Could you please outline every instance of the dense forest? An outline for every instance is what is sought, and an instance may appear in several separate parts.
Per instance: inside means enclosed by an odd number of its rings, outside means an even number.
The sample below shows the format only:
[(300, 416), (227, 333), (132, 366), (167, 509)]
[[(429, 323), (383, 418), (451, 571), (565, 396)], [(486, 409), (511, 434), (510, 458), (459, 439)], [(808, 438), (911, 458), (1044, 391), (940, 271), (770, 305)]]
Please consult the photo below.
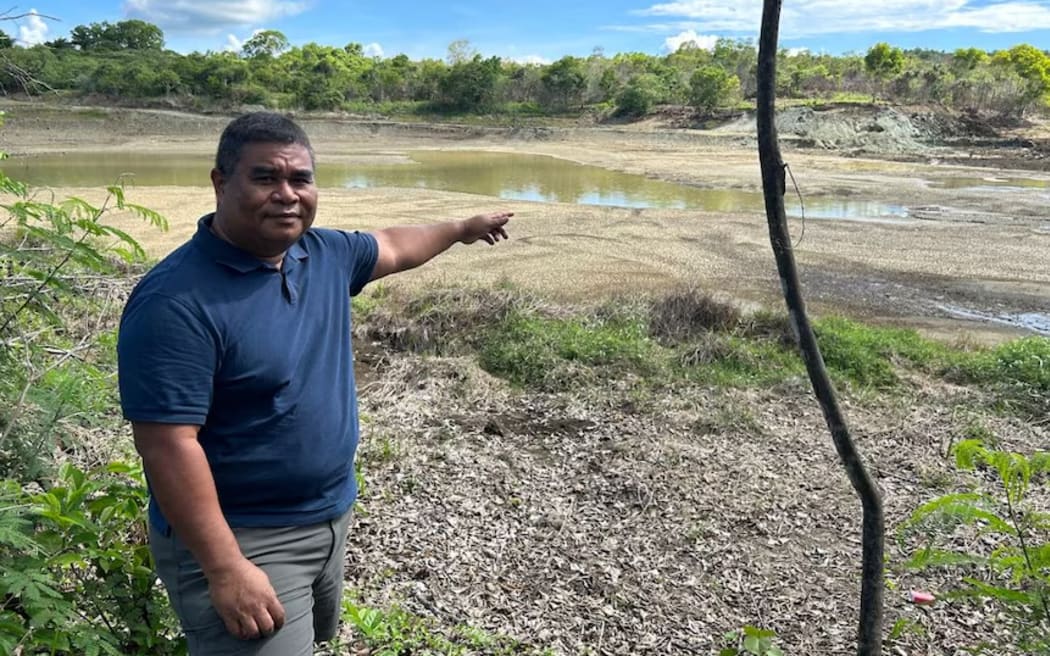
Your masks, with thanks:
[[(412, 60), (403, 54), (387, 58), (367, 56), (359, 42), (337, 47), (312, 43), (294, 47), (280, 31), (266, 29), (247, 40), (239, 52), (178, 53), (167, 49), (161, 28), (138, 19), (75, 26), (66, 37), (24, 48), (0, 32), (0, 87), (6, 94), (52, 91), (74, 96), (103, 97), (122, 103), (162, 103), (187, 109), (255, 105), (278, 109), (370, 111), (386, 114), (463, 114), (560, 115), (639, 116), (665, 105), (691, 106), (703, 112), (751, 103), (756, 91), (756, 46), (748, 40), (720, 39), (710, 51), (689, 43), (664, 56), (636, 53), (606, 54), (597, 48), (589, 57), (566, 56), (550, 64), (524, 63), (478, 54), (467, 40), (450, 43), (446, 59)], [(879, 42), (862, 54), (831, 55), (783, 50), (778, 65), (778, 98), (821, 101), (884, 100), (900, 104), (933, 103), (962, 111), (1016, 115), (1046, 108), (1050, 92), (1050, 54), (1026, 43), (993, 53), (970, 47), (950, 53), (925, 49), (906, 50)]]

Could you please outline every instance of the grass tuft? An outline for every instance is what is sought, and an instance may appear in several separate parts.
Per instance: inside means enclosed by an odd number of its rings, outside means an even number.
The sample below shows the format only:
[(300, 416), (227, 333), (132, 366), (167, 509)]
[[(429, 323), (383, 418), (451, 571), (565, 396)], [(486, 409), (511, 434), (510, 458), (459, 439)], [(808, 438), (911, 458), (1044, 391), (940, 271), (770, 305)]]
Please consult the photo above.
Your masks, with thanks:
[(648, 337), (645, 325), (638, 321), (612, 320), (603, 321), (587, 317), (552, 318), (515, 311), (489, 331), (480, 351), (481, 366), (489, 372), (507, 379), (517, 385), (551, 390), (564, 388), (588, 378), (596, 381), (609, 376), (617, 377), (629, 372), (651, 376), (661, 369), (664, 358), (657, 347)]
[(735, 305), (716, 299), (706, 292), (694, 287), (678, 290), (653, 300), (649, 308), (649, 329), (652, 336), (664, 344), (674, 344), (684, 342), (710, 332), (724, 332), (733, 330), (741, 323), (741, 312)]
[(873, 327), (839, 317), (827, 317), (814, 322), (814, 328), (824, 360), (830, 372), (858, 386), (885, 389), (893, 388), (900, 383), (899, 371), (904, 365), (928, 371), (940, 367), (949, 358), (950, 350), (947, 346), (922, 337), (915, 330)]
[(495, 287), (471, 287), (433, 288), (409, 294), (386, 291), (380, 295), (358, 301), (354, 308), (355, 312), (361, 312), (358, 325), (369, 338), (379, 340), (396, 350), (438, 354), (447, 354), (456, 352), (464, 347), (476, 347), (482, 340), (485, 333), (515, 311), (539, 307), (540, 303), (535, 297), (509, 286), (504, 285)]

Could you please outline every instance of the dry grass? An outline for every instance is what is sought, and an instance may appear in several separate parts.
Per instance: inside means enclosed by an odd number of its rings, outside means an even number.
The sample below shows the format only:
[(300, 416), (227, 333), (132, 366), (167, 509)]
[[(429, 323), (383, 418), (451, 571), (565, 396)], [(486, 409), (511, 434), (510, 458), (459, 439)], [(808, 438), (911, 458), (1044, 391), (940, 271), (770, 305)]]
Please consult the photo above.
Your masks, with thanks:
[(650, 333), (656, 338), (666, 343), (679, 343), (691, 340), (705, 333), (712, 332), (728, 332), (736, 328), (741, 321), (742, 314), (739, 308), (731, 302), (716, 299), (707, 291), (692, 287), (685, 287), (659, 297), (650, 304), (649, 315)]

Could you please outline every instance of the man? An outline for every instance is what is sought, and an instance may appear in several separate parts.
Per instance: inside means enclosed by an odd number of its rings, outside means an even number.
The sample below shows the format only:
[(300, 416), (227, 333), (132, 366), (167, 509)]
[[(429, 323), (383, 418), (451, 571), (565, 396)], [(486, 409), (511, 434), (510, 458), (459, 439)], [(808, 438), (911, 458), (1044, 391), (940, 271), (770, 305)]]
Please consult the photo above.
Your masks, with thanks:
[(311, 228), (317, 206), (313, 152), (306, 134), (293, 121), (273, 113), (251, 113), (233, 120), (222, 133), (211, 177), (216, 197), (216, 210), (199, 221), (195, 236), (160, 262), (134, 289), (122, 317), (118, 347), (121, 401), (150, 485), (150, 540), (158, 571), (186, 634), (191, 654), (310, 655), (314, 644), (334, 637), (339, 619), (345, 543), (350, 509), (356, 495), (353, 460), (359, 436), (350, 339), (350, 298), (372, 280), (421, 265), (456, 244), (505, 240), (509, 212), (480, 215), (461, 221), (383, 229), (370, 234)]

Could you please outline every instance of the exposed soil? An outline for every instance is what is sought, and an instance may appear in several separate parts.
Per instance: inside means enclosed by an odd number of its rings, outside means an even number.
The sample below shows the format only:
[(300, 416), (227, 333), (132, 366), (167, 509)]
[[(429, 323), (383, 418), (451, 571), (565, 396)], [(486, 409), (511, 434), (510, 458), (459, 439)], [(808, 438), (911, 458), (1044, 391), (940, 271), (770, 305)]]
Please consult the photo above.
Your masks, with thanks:
[[(859, 506), (842, 472), (807, 383), (799, 379), (766, 391), (694, 387), (641, 393), (627, 381), (597, 381), (570, 394), (523, 393), (482, 371), (470, 357), (424, 357), (370, 341), (363, 326), (356, 347), (364, 440), (360, 451), (366, 484), (349, 547), (348, 582), (368, 605), (398, 604), (448, 630), (464, 623), (560, 654), (711, 654), (725, 631), (749, 624), (775, 629), (790, 654), (837, 654), (853, 652), (859, 580)], [(1050, 312), (1050, 221), (1046, 195), (940, 188), (936, 182), (957, 177), (1039, 177), (1047, 179), (1047, 129), (1037, 124), (1001, 126), (926, 110), (832, 109), (786, 111), (780, 121), (786, 157), (805, 194), (831, 193), (915, 207), (911, 219), (898, 222), (809, 220), (795, 249), (811, 307), (975, 341), (1026, 334), (1017, 327), (954, 317), (945, 306), (1001, 315)], [(531, 203), (415, 189), (325, 190), (318, 223), (363, 229), (466, 215), (498, 206), (515, 210), (511, 241), (496, 248), (462, 248), (395, 282), (392, 286), (510, 282), (555, 300), (573, 302), (694, 284), (750, 304), (779, 304), (779, 288), (763, 216)], [(572, 128), (491, 128), (415, 125), (341, 117), (303, 118), (321, 158), (396, 158), (415, 148), (483, 149), (548, 155), (698, 186), (757, 190), (760, 185), (751, 119), (730, 117), (712, 129), (697, 129), (690, 118), (671, 113), (639, 124)], [(846, 395), (845, 406), (854, 432), (884, 494), (888, 527), (895, 528), (924, 500), (968, 485), (944, 456), (976, 421), (1000, 436), (1002, 447), (1027, 452), (1046, 446), (1050, 422), (1044, 417), (1026, 422), (985, 412), (980, 391), (916, 378), (898, 395)], [(0, 136), (0, 147), (14, 153), (135, 148), (153, 152), (211, 152), (227, 117), (124, 110), (69, 112), (16, 104)], [(945, 592), (953, 580), (905, 571), (900, 564), (919, 542), (888, 540), (887, 629), (900, 619), (913, 623), (886, 653), (948, 655), (981, 641), (1009, 642), (994, 608), (961, 602), (914, 607), (905, 596), (911, 588)], [(204, 171), (200, 188), (133, 188), (130, 199), (166, 213), (173, 229), (160, 236), (122, 218), (157, 256), (181, 243), (213, 202)], [(95, 198), (97, 190), (61, 190)]]
[[(348, 578), (367, 604), (400, 605), (448, 630), (464, 623), (561, 654), (715, 654), (724, 633), (748, 624), (774, 629), (789, 654), (844, 654), (853, 652), (859, 599), (860, 509), (837, 460), (818, 409), (803, 379), (768, 390), (681, 389), (640, 396), (624, 389), (622, 381), (551, 395), (516, 392), (477, 368), (471, 358), (425, 358), (388, 352), (377, 369), (367, 368), (361, 394), (366, 436), (361, 453), (366, 489), (351, 537)], [(887, 653), (949, 655), (984, 640), (1003, 646), (1011, 639), (992, 607), (955, 601), (919, 608), (908, 601), (909, 590), (948, 592), (959, 580), (937, 574), (909, 572), (902, 564), (923, 542), (915, 535), (896, 541), (896, 529), (921, 502), (965, 487), (967, 479), (954, 471), (945, 455), (973, 421), (982, 421), (1005, 439), (1002, 447), (1029, 452), (1046, 444), (1047, 428), (987, 415), (974, 393), (941, 385), (918, 384), (902, 397), (863, 402), (848, 396), (845, 405), (855, 435), (883, 494), (890, 537), (887, 542), (886, 628), (909, 621), (905, 635), (887, 643)]]

